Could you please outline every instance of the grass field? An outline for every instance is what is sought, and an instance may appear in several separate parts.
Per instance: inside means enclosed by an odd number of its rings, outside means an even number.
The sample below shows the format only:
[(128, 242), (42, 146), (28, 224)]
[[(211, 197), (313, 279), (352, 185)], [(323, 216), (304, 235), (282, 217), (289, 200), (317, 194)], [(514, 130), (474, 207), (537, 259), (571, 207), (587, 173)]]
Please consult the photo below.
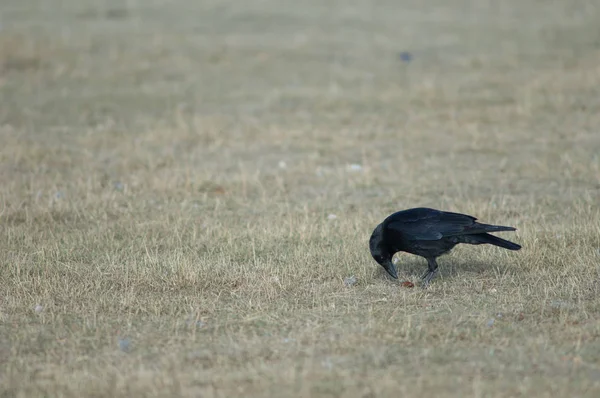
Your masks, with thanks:
[[(182, 1), (2, 0), (0, 13), (0, 397), (431, 397), (600, 397), (600, 8), (597, 1), (392, 1)], [(440, 260), (441, 273), (428, 289), (402, 287), (399, 282), (418, 279), (427, 266), (423, 259), (406, 254), (397, 256), (400, 281), (391, 280), (370, 256), (367, 242), (373, 228), (394, 210), (425, 206), (470, 214), (485, 222), (518, 227), (518, 232), (498, 234), (523, 245), (519, 253), (486, 246), (460, 246)], [(350, 287), (343, 280), (353, 275), (358, 281)]]

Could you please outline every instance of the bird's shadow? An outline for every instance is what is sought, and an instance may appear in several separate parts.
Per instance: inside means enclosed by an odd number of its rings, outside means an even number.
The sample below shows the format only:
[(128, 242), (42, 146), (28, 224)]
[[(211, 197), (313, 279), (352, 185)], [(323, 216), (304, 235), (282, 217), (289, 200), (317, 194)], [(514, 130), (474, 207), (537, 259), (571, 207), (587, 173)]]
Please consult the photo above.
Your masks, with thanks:
[[(496, 268), (494, 263), (477, 260), (473, 261), (469, 260), (460, 260), (456, 258), (442, 257), (437, 260), (439, 266), (437, 278), (454, 279), (457, 275), (467, 273), (482, 274)], [(422, 275), (426, 272), (428, 268), (426, 259), (408, 259), (399, 260), (395, 262), (399, 280), (419, 280)], [(380, 267), (380, 272), (382, 276), (391, 278), (384, 269)]]

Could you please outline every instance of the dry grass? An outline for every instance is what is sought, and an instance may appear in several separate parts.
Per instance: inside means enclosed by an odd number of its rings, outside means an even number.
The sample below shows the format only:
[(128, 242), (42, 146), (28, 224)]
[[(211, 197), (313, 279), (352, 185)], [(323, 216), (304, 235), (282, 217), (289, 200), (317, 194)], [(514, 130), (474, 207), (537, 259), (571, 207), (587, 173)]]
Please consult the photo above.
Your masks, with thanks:
[[(590, 396), (600, 396), (600, 213), (600, 20), (596, 1), (553, 2), (523, 1), (487, 2), (462, 0), (400, 3), (396, 1), (305, 2), (15, 1), (3, 1), (0, 41), (0, 397), (267, 396), (371, 397), (380, 396)], [(475, 215), (485, 222), (517, 226), (518, 233), (504, 235), (525, 246), (515, 253), (489, 247), (460, 247), (441, 260), (441, 275), (428, 290), (401, 288), (370, 257), (366, 244), (373, 227), (392, 211), (423, 205)], [(400, 278), (415, 280), (426, 267), (423, 259), (400, 255)], [(414, 60), (404, 63), (397, 54), (411, 50)], [(342, 281), (353, 274), (359, 283), (349, 288)]]

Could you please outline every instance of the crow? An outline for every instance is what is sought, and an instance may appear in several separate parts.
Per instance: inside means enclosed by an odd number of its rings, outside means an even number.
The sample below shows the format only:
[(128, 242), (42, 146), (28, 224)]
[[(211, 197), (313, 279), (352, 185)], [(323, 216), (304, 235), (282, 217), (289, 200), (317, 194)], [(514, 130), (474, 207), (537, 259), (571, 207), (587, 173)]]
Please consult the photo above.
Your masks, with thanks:
[(446, 212), (428, 208), (414, 208), (397, 212), (389, 216), (375, 228), (370, 238), (369, 245), (372, 256), (394, 279), (398, 279), (396, 267), (392, 262), (393, 255), (397, 252), (402, 251), (424, 257), (428, 263), (428, 269), (422, 277), (423, 287), (427, 287), (432, 279), (436, 276), (438, 269), (436, 258), (449, 252), (456, 244), (463, 243), (476, 245), (483, 244), (490, 244), (511, 250), (519, 250), (522, 246), (489, 234), (487, 232), (516, 231), (513, 227), (491, 225), (478, 223), (475, 217), (457, 213)]

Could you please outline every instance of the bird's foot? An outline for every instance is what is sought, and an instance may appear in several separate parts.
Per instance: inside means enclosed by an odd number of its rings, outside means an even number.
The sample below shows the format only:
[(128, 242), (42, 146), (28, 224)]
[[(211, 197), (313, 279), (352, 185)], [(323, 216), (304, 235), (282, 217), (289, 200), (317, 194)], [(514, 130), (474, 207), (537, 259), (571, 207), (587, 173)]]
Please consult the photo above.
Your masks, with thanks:
[(429, 285), (431, 281), (437, 274), (437, 269), (432, 271), (429, 270), (423, 275), (421, 279), (423, 279), (423, 288), (427, 288)]

